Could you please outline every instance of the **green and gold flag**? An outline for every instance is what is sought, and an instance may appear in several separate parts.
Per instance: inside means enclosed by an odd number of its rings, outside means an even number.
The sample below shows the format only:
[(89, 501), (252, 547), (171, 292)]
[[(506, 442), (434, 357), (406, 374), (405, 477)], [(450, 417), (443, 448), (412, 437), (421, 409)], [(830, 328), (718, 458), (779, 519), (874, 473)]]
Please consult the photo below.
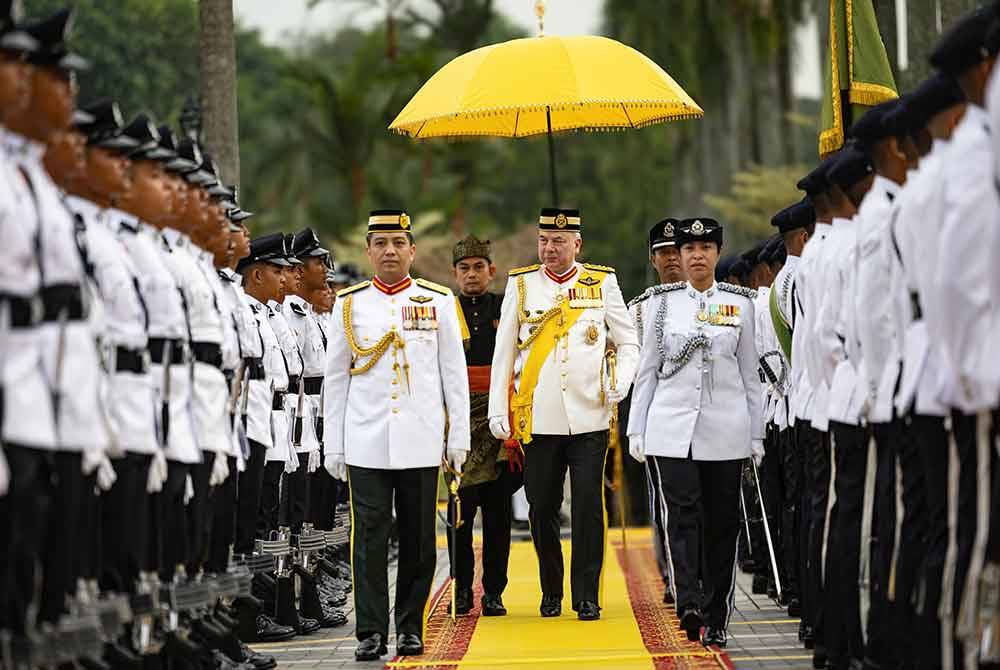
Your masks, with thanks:
[(819, 155), (823, 157), (843, 147), (845, 130), (870, 107), (899, 96), (879, 29), (872, 0), (829, 0), (830, 26), (827, 60), (824, 73), (824, 90), (819, 141)]

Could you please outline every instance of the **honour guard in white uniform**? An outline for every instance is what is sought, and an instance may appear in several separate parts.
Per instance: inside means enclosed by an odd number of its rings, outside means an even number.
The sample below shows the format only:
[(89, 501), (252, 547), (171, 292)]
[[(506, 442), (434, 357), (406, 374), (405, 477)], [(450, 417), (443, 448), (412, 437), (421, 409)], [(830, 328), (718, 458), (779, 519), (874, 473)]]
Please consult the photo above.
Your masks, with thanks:
[(752, 453), (759, 457), (763, 451), (762, 399), (754, 341), (754, 291), (713, 280), (722, 240), (722, 226), (712, 219), (687, 219), (680, 224), (676, 240), (689, 281), (669, 285), (669, 290), (649, 299), (644, 318), (644, 340), (628, 426), (630, 446), (641, 455), (654, 457), (654, 467), (667, 508), (667, 553), (672, 567), (671, 581), (681, 625), (691, 640), (698, 640), (701, 627), (706, 626), (703, 644), (724, 646), (735, 586), (735, 556), (739, 524), (739, 489), (743, 464)]
[(395, 612), (398, 655), (422, 655), (425, 609), (432, 585), (436, 559), (435, 533), (438, 468), (446, 455), (452, 469), (460, 471), (469, 450), (469, 398), (464, 351), (452, 291), (434, 283), (410, 277), (409, 270), (416, 252), (409, 215), (399, 210), (375, 210), (369, 217), (367, 251), (375, 273), (373, 279), (340, 291), (328, 343), (324, 411), (325, 468), (336, 477), (349, 482), (351, 495), (354, 589), (359, 645), (354, 656), (359, 660), (373, 660), (386, 653), (390, 612), (387, 567), (389, 532), (393, 509), (399, 522), (399, 552)]
[[(600, 618), (599, 583), (603, 563), (606, 527), (603, 480), (611, 406), (624, 398), (632, 382), (638, 357), (638, 340), (612, 267), (576, 262), (582, 243), (579, 210), (544, 208), (539, 217), (538, 251), (541, 264), (511, 271), (504, 297), (491, 372), (489, 411), (491, 430), (497, 439), (518, 439), (525, 453), (525, 488), (530, 506), (531, 531), (539, 563), (542, 598), (540, 613), (547, 618), (561, 615), (564, 570), (558, 518), (567, 468), (570, 472), (572, 515), (571, 603), (581, 621)], [(617, 347), (617, 370), (606, 372), (606, 349), (610, 343)]]

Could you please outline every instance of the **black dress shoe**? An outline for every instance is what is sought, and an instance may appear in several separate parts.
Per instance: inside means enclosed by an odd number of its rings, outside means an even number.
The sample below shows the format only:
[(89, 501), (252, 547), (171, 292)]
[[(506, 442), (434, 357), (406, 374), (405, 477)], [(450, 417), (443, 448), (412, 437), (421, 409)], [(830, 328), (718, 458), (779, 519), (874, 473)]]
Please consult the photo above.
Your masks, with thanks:
[(791, 597), (788, 603), (788, 607), (787, 611), (789, 616), (797, 618), (802, 616), (802, 612), (801, 601), (796, 597)]
[(355, 651), (355, 657), (356, 661), (371, 661), (376, 660), (387, 653), (387, 648), (384, 640), (381, 634), (376, 633), (360, 641)]
[(299, 623), (296, 629), (299, 635), (307, 635), (319, 631), (321, 627), (320, 623), (315, 619), (300, 616), (299, 617)]
[(456, 614), (466, 614), (471, 611), (473, 602), (473, 594), (471, 589), (467, 588), (456, 588), (455, 595), (455, 604)]
[(811, 626), (806, 626), (802, 639), (803, 645), (805, 649), (813, 649), (815, 645), (815, 632)]
[(820, 644), (816, 644), (813, 650), (813, 657), (812, 662), (814, 670), (822, 670), (827, 667), (828, 655), (825, 646)]
[(267, 656), (253, 650), (241, 642), (240, 647), (244, 658), (244, 662), (253, 665), (256, 670), (271, 670), (277, 667), (276, 659), (272, 656)]
[(276, 642), (289, 640), (297, 636), (294, 627), (281, 625), (275, 622), (267, 615), (261, 614), (256, 617), (256, 626), (257, 640), (261, 642)]
[(600, 608), (595, 601), (581, 601), (575, 608), (577, 612), (578, 619), (582, 621), (590, 621), (600, 619)]
[(699, 609), (695, 607), (689, 607), (684, 610), (681, 615), (679, 621), (679, 627), (686, 632), (689, 641), (696, 642), (700, 640), (700, 630), (704, 624), (702, 615)]
[(543, 596), (540, 607), (540, 613), (542, 617), (557, 617), (561, 615), (561, 596)]
[(397, 655), (402, 656), (415, 656), (424, 654), (424, 647), (419, 635), (412, 633), (403, 633), (398, 636), (397, 641)]
[(482, 595), (481, 602), (482, 616), (505, 616), (507, 611), (503, 604), (501, 596), (497, 594), (487, 594)]
[(727, 636), (724, 628), (706, 627), (702, 641), (703, 645), (707, 647), (712, 646), (716, 646), (720, 648), (725, 648), (727, 643)]
[(348, 622), (348, 618), (338, 609), (326, 606), (322, 606), (322, 616), (318, 616), (316, 620), (319, 624), (321, 628), (333, 628), (343, 626)]

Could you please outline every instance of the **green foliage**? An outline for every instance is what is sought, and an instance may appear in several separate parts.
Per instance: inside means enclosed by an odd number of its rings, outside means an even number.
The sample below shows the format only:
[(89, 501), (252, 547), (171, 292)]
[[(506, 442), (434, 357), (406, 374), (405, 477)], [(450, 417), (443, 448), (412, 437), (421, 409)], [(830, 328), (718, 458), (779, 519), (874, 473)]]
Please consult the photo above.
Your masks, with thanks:
[[(495, 0), (350, 0), (360, 10), (379, 10), (383, 21), (367, 30), (347, 28), (302, 38), (284, 48), (264, 44), (256, 31), (238, 29), (237, 46), (243, 206), (259, 214), (251, 222), (256, 233), (312, 226), (332, 243), (339, 257), (358, 260), (368, 208), (405, 206), (413, 215), (425, 260), (418, 269), (447, 282), (450, 241), (469, 232), (496, 240), (508, 264), (532, 263), (535, 251), (531, 241), (538, 208), (550, 205), (546, 138), (516, 140), (415, 141), (389, 133), (386, 127), (425, 80), (457, 54), (524, 34), (496, 12)], [(793, 185), (803, 168), (776, 165), (808, 162), (815, 147), (811, 109), (778, 95), (779, 57), (806, 5), (798, 0), (677, 0), (665, 12), (662, 0), (606, 0), (604, 33), (638, 48), (666, 69), (706, 109), (706, 119), (668, 124), (630, 132), (566, 134), (555, 138), (562, 205), (581, 207), (584, 220), (584, 254), (588, 260), (616, 266), (626, 297), (636, 294), (654, 279), (648, 264), (646, 233), (651, 225), (665, 216), (717, 215), (727, 225), (727, 247), (733, 251), (769, 233), (769, 216), (797, 198)], [(107, 96), (119, 99), (128, 115), (149, 108), (161, 118), (175, 120), (187, 98), (198, 94), (197, 0), (79, 0), (75, 47), (96, 65), (80, 77), (82, 102)], [(61, 0), (32, 0), (32, 16), (42, 16), (62, 6)]]

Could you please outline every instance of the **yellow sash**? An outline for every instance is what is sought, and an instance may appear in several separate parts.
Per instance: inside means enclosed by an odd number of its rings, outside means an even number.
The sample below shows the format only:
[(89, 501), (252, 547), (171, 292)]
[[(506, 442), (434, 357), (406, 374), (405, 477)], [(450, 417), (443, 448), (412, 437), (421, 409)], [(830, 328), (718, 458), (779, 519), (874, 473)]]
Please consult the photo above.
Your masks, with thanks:
[[(550, 354), (583, 313), (584, 309), (570, 307), (568, 298), (564, 298), (546, 319), (538, 326), (539, 330), (533, 334), (533, 341), (520, 378), (519, 388), (512, 398), (510, 403), (512, 415), (512, 437), (524, 446), (532, 441), (533, 411), (533, 397), (542, 367)], [(520, 278), (518, 313), (523, 316), (523, 278)], [(590, 271), (583, 276), (598, 276), (602, 282), (607, 273)]]
[(455, 302), (462, 340), (467, 350), (469, 347), (471, 337), (467, 322), (465, 318), (463, 309), (458, 296), (456, 294), (455, 298)]

